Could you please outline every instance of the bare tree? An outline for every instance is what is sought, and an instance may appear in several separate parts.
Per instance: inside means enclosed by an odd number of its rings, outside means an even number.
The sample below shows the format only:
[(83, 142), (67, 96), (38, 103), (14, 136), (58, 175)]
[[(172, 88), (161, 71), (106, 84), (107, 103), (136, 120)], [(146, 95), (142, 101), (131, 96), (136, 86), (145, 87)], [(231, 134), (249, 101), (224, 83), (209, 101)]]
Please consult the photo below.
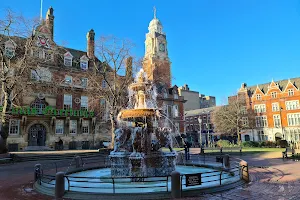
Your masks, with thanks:
[(237, 134), (238, 138), (238, 143), (242, 142), (241, 141), (240, 135), (242, 130), (250, 129), (254, 127), (255, 121), (255, 115), (251, 107), (246, 105), (248, 105), (246, 99), (242, 96), (233, 96), (235, 97), (230, 99), (228, 105), (221, 106), (215, 109), (212, 116), (213, 123), (216, 131), (221, 133), (230, 135)]
[[(117, 38), (113, 36), (109, 36), (107, 37), (102, 37), (97, 41), (95, 43), (96, 55), (101, 61), (94, 60), (94, 68), (93, 72), (90, 72), (88, 78), (89, 82), (87, 87), (87, 91), (92, 95), (90, 95), (95, 101), (99, 101), (99, 99), (105, 99), (107, 106), (109, 114), (109, 118), (111, 126), (111, 144), (113, 147), (114, 141), (114, 133), (116, 126), (117, 116), (121, 109), (126, 108), (128, 101), (127, 90), (128, 86), (133, 80), (133, 75), (140, 67), (141, 62), (137, 60), (132, 56), (131, 51), (133, 45), (130, 41)], [(100, 113), (101, 115), (106, 110), (102, 110)]]

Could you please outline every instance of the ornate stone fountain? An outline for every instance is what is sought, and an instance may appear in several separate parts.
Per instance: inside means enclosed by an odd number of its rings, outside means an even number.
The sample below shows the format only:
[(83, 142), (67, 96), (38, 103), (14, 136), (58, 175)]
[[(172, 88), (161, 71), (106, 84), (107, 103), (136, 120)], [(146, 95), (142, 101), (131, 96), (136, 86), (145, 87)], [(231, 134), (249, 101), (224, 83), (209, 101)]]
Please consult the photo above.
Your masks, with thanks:
[[(132, 177), (131, 181), (142, 181), (142, 177), (163, 176), (170, 175), (171, 172), (175, 170), (177, 152), (172, 150), (172, 144), (171, 129), (164, 127), (158, 127), (160, 123), (160, 111), (156, 105), (156, 91), (152, 84), (146, 80), (146, 76), (143, 70), (138, 73), (136, 81), (129, 86), (130, 101), (133, 108), (122, 110), (118, 116), (118, 127), (115, 132), (115, 137), (114, 150), (110, 153), (111, 165), (111, 173), (112, 177)], [(162, 152), (161, 147), (167, 147), (171, 152)]]

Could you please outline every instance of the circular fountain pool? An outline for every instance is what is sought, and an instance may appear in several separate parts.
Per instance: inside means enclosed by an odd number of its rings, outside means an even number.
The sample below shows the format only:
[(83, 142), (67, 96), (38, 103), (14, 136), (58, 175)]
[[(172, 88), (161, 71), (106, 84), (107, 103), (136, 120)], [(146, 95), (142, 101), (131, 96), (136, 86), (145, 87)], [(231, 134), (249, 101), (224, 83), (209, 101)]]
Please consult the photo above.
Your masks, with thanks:
[[(67, 175), (65, 179), (65, 190), (68, 191), (78, 192), (99, 193), (141, 193), (164, 192), (171, 190), (171, 177), (153, 177), (145, 178), (140, 182), (131, 182), (131, 178), (111, 178), (111, 168), (103, 168), (101, 169), (96, 169), (78, 172)], [(182, 190), (197, 189), (208, 188), (220, 185), (220, 177), (221, 179), (221, 185), (226, 184), (238, 181), (240, 179), (237, 172), (229, 172), (221, 171), (209, 168), (188, 166), (176, 166), (176, 171), (180, 172), (182, 176)], [(194, 174), (197, 173), (201, 173), (201, 180), (202, 184), (196, 186), (186, 187), (185, 182), (185, 174)], [(42, 185), (46, 187), (54, 187), (55, 183), (55, 180), (48, 182), (42, 182)]]

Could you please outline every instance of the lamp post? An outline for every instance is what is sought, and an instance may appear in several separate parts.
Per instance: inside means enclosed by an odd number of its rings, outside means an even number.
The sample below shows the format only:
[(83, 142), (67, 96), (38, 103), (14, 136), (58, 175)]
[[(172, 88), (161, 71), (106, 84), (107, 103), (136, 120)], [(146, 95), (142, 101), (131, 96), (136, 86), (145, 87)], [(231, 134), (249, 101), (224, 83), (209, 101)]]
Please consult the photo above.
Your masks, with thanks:
[(199, 146), (201, 151), (202, 143), (202, 135), (201, 131), (202, 125), (202, 120), (200, 116), (198, 117), (199, 129)]
[[(282, 136), (285, 137), (284, 132), (284, 130), (282, 122), (282, 111), (283, 109), (280, 105), (280, 120), (282, 132)], [(285, 139), (284, 137), (283, 139)]]

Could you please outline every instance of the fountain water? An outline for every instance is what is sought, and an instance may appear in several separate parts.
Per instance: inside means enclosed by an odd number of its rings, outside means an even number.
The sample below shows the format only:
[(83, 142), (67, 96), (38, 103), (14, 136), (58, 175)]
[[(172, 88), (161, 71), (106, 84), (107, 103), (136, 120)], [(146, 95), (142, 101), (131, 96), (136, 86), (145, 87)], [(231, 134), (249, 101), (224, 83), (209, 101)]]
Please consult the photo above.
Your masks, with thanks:
[[(112, 177), (132, 177), (132, 181), (142, 181), (142, 177), (165, 176), (170, 175), (171, 172), (175, 170), (177, 152), (173, 150), (171, 133), (171, 129), (166, 127), (158, 127), (159, 122), (161, 115), (160, 111), (157, 106), (156, 97), (157, 96), (155, 87), (147, 80), (145, 72), (142, 69), (137, 75), (136, 81), (129, 86), (129, 100), (130, 104), (127, 109), (122, 110), (118, 115), (118, 127), (115, 132), (115, 143), (114, 150), (110, 153), (111, 165), (111, 173)], [(164, 152), (160, 149), (163, 147), (167, 147), (171, 152)]]

